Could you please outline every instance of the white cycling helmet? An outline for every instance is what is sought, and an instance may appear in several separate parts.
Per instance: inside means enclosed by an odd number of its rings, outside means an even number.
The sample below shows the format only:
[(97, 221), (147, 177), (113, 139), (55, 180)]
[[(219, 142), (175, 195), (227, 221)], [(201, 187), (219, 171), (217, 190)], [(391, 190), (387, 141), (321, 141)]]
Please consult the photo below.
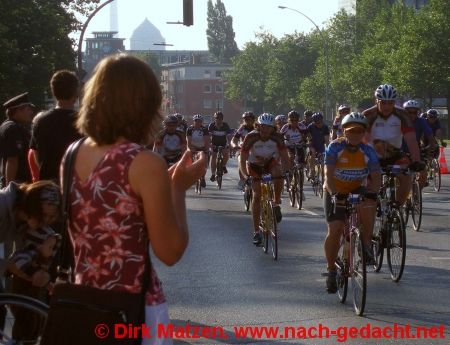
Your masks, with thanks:
[(351, 113), (346, 115), (343, 119), (341, 124), (344, 129), (348, 127), (352, 124), (357, 124), (362, 126), (365, 128), (369, 127), (368, 126), (368, 121), (365, 116), (358, 112), (353, 112)]
[(194, 121), (199, 120), (203, 120), (203, 116), (199, 114), (197, 114), (193, 116), (193, 119)]
[(390, 101), (391, 100), (395, 100), (397, 97), (397, 91), (392, 85), (386, 84), (381, 84), (375, 91), (375, 97), (380, 100)]
[(268, 113), (262, 113), (258, 118), (257, 124), (263, 125), (274, 126), (274, 117), (272, 114)]
[(350, 110), (351, 108), (351, 107), (345, 104), (343, 104), (339, 106), (338, 111), (342, 111), (342, 110), (346, 109)]
[(419, 104), (417, 101), (413, 100), (409, 100), (403, 104), (403, 108), (411, 108), (420, 109)]
[(286, 116), (284, 114), (280, 114), (275, 117), (275, 122), (286, 122)]

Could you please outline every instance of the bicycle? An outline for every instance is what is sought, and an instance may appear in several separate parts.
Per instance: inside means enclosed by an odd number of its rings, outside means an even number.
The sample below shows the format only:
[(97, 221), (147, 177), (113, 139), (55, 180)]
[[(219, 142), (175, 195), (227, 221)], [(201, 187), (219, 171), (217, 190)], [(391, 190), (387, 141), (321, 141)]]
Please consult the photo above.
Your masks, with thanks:
[(243, 194), (245, 209), (247, 211), (249, 211), (251, 203), (252, 203), (253, 195), (252, 187), (251, 182), (252, 181), (251, 177), (247, 177), (247, 178), (244, 183), (244, 189)]
[[(352, 294), (353, 306), (356, 314), (360, 316), (363, 314), (366, 300), (367, 282), (366, 261), (364, 246), (362, 239), (360, 222), (357, 210), (359, 204), (363, 197), (358, 194), (349, 194), (346, 198), (343, 205), (346, 209), (347, 216), (343, 233), (341, 237), (339, 250), (335, 265), (337, 270), (336, 278), (338, 289), (338, 297), (341, 303), (345, 303), (347, 296), (348, 282), (349, 276), (352, 284)], [(335, 206), (338, 202), (336, 196), (331, 196)]]
[(318, 194), (322, 199), (323, 197), (323, 192), (324, 170), (324, 153), (316, 153), (315, 160), (314, 169), (315, 175), (313, 179), (312, 180), (312, 184), (314, 193), (317, 197)]
[(404, 206), (404, 219), (405, 227), (408, 223), (410, 213), (413, 223), (413, 227), (415, 231), (419, 231), (421, 226), (422, 218), (422, 194), (419, 183), (419, 174), (415, 172), (412, 182), (412, 186), (411, 193), (406, 202)]
[(374, 227), (374, 233), (372, 239), (372, 244), (375, 260), (374, 268), (375, 272), (379, 272), (382, 266), (384, 253), (384, 248), (386, 248), (387, 258), (389, 269), (391, 274), (391, 278), (394, 282), (398, 282), (402, 276), (405, 264), (406, 250), (406, 232), (403, 219), (395, 197), (395, 191), (396, 185), (395, 176), (401, 173), (408, 173), (409, 169), (403, 169), (398, 165), (390, 165), (385, 168), (383, 173), (382, 184), (378, 197), (377, 204), (377, 212)]
[(304, 164), (301, 160), (301, 156), (299, 154), (299, 150), (303, 150), (304, 145), (294, 144), (294, 151), (295, 153), (294, 158), (294, 162), (292, 172), (292, 179), (288, 173), (287, 178), (287, 187), (289, 195), (290, 200), (290, 204), (293, 208), (296, 205), (299, 210), (301, 210), (303, 201), (304, 193), (303, 191), (304, 187)]
[(217, 146), (217, 151), (218, 149), (216, 160), (216, 180), (219, 191), (222, 187), (223, 169), (223, 162), (224, 158), (223, 156), (223, 152), (222, 152), (224, 148), (223, 146)]
[(274, 260), (278, 260), (278, 243), (277, 222), (274, 209), (275, 205), (274, 196), (274, 192), (272, 180), (273, 178), (271, 174), (263, 174), (260, 179), (254, 179), (261, 181), (261, 201), (260, 224), (260, 230), (262, 231), (263, 239), (263, 243), (262, 248), (265, 254), (267, 253), (270, 245), (271, 252)]
[[(195, 188), (195, 192), (200, 195), (201, 195), (202, 189), (202, 181), (204, 178), (203, 176), (196, 181)], [(193, 161), (195, 162), (198, 158), (199, 160), (199, 153), (201, 152), (194, 152), (192, 156), (193, 156)]]
[(429, 184), (433, 186), (433, 187), (436, 192), (440, 191), (441, 185), (441, 172), (439, 160), (437, 158), (433, 158), (433, 159), (427, 161), (427, 180)]
[[(2, 322), (4, 318), (3, 327), (0, 327), (0, 344), (39, 344), (42, 335), (44, 330), (48, 314), (49, 306), (41, 301), (22, 295), (7, 293), (0, 293), (0, 317)], [(35, 328), (33, 333), (26, 339), (13, 339), (13, 331), (17, 332), (14, 326), (16, 321), (16, 317), (23, 317), (24, 313), (26, 315), (28, 322), (26, 325), (22, 325), (21, 329), (25, 328), (28, 332), (32, 326), (28, 323), (31, 318), (34, 322)]]

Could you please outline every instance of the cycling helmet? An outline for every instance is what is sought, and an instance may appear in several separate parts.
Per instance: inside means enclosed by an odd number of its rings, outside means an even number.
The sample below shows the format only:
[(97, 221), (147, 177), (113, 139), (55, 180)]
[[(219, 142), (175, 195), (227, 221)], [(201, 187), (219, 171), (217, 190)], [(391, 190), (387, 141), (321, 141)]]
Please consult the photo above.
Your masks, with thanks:
[(203, 116), (199, 114), (197, 114), (193, 116), (193, 119), (194, 121), (199, 120), (203, 120)]
[(224, 116), (224, 114), (220, 111), (218, 111), (214, 113), (214, 118), (219, 118), (217, 117), (223, 118)]
[(176, 114), (172, 114), (179, 120), (183, 120), (183, 115), (179, 113), (174, 113)]
[(392, 85), (386, 84), (381, 84), (375, 91), (375, 97), (380, 100), (390, 101), (391, 100), (395, 100), (397, 97), (397, 91)]
[(274, 117), (272, 114), (268, 113), (262, 113), (258, 118), (258, 124), (263, 125), (274, 126)]
[(351, 107), (345, 104), (343, 104), (339, 106), (338, 110), (339, 112), (346, 109), (351, 110)]
[(418, 117), (422, 118), (427, 119), (427, 113), (425, 112), (423, 113)]
[(403, 104), (403, 108), (411, 108), (420, 109), (419, 104), (417, 101), (413, 100), (409, 100)]
[(427, 114), (427, 118), (431, 118), (433, 119), (438, 117), (438, 111), (435, 109), (430, 109), (425, 113)]
[(343, 129), (350, 127), (351, 124), (357, 124), (362, 126), (365, 128), (369, 127), (368, 126), (368, 121), (365, 116), (358, 112), (353, 112), (351, 113), (346, 115), (343, 119), (341, 123)]
[(288, 118), (290, 119), (299, 120), (300, 116), (300, 115), (297, 111), (293, 110), (291, 110), (288, 114)]
[(286, 122), (286, 116), (284, 114), (280, 114), (281, 115), (277, 115), (275, 118), (275, 122)]
[(323, 120), (323, 116), (322, 113), (318, 112), (317, 112), (313, 114), (312, 117), (313, 122), (318, 122), (322, 120)]
[(243, 119), (247, 118), (251, 118), (254, 119), (255, 117), (253, 113), (254, 112), (248, 111), (247, 111), (243, 113), (242, 116)]
[(312, 116), (313, 114), (313, 112), (309, 110), (305, 110), (304, 115), (304, 117)]
[(174, 124), (178, 123), (178, 120), (176, 116), (174, 115), (168, 115), (164, 120), (164, 124), (169, 124), (176, 123)]

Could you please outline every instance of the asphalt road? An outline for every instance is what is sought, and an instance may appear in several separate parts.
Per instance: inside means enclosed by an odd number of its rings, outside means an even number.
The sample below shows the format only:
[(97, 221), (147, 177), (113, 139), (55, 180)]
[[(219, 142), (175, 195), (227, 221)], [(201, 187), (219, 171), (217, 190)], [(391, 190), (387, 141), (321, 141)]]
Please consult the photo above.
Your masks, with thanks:
[[(237, 177), (236, 160), (230, 161), (230, 173), (225, 176), (223, 189), (219, 191), (210, 182), (202, 195), (196, 195), (193, 189), (188, 192), (187, 202), (190, 233), (190, 244), (181, 261), (173, 267), (166, 267), (154, 259), (168, 299), (171, 320), (174, 325), (184, 328), (188, 325), (203, 327), (203, 331), (211, 331), (211, 327), (223, 327), (224, 336), (213, 335), (213, 339), (195, 339), (186, 337), (176, 340), (174, 344), (333, 344), (339, 343), (362, 344), (450, 344), (450, 231), (448, 227), (450, 216), (450, 175), (443, 175), (443, 186), (439, 194), (426, 188), (424, 195), (424, 215), (422, 229), (419, 233), (408, 227), (406, 267), (401, 281), (397, 284), (391, 281), (386, 263), (380, 273), (369, 272), (366, 310), (363, 317), (356, 316), (352, 308), (350, 295), (346, 304), (340, 304), (336, 295), (329, 295), (325, 290), (323, 243), (326, 232), (326, 227), (320, 198), (313, 196), (311, 187), (307, 185), (305, 209), (300, 211), (290, 207), (286, 193), (282, 205), (283, 219), (280, 224), (279, 257), (278, 262), (251, 243), (252, 228), (250, 214), (244, 211), (242, 195), (236, 188)], [(371, 327), (371, 334), (376, 336), (375, 327), (406, 327), (411, 327), (410, 335), (416, 335), (415, 326), (436, 327), (429, 333), (437, 339), (346, 339), (346, 327)], [(237, 339), (234, 332), (235, 326), (280, 327), (277, 339), (259, 339), (257, 335)], [(303, 327), (319, 327), (319, 324), (336, 331), (327, 338), (323, 332), (324, 339), (301, 339)], [(285, 327), (295, 327), (297, 339), (284, 335)], [(386, 336), (394, 334), (387, 331)], [(398, 331), (398, 338), (403, 335)]]

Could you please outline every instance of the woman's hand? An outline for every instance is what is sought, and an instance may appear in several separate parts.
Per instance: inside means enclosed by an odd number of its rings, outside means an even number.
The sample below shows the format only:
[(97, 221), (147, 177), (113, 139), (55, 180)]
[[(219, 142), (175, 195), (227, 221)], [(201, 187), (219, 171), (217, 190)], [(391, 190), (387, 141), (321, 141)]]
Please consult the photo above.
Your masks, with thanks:
[(206, 156), (204, 152), (199, 152), (200, 158), (193, 162), (192, 161), (192, 152), (188, 149), (183, 155), (181, 159), (168, 170), (170, 180), (173, 186), (182, 190), (185, 191), (189, 188), (200, 178), (205, 175), (206, 171), (207, 163)]
[(40, 288), (45, 286), (49, 283), (51, 278), (50, 277), (49, 273), (43, 270), (39, 270), (35, 272), (32, 277), (32, 285)]

